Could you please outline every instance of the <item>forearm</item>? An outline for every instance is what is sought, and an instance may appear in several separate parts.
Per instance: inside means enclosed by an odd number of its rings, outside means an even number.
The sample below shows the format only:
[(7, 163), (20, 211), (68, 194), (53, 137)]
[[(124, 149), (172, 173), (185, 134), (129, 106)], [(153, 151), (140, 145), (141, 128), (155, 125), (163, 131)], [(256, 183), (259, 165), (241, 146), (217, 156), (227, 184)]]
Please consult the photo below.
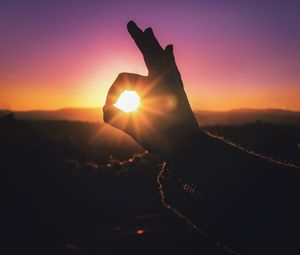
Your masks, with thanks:
[(223, 140), (212, 137), (200, 131), (190, 139), (187, 139), (181, 150), (179, 150), (167, 159), (167, 167), (178, 177), (194, 183), (198, 183), (209, 196), (222, 194), (225, 196), (230, 191), (244, 191), (254, 186), (258, 187), (260, 184), (270, 187), (289, 182), (296, 184), (300, 177), (299, 172), (296, 168), (289, 167), (283, 164), (274, 162), (254, 153), (250, 153), (239, 147), (232, 144), (228, 144)]
[[(271, 236), (278, 231), (291, 231), (292, 225), (299, 225), (297, 212), (299, 212), (298, 199), (300, 192), (299, 184), (300, 176), (296, 169), (291, 169), (282, 165), (271, 162), (255, 155), (250, 154), (221, 140), (200, 133), (183, 145), (186, 151), (182, 151), (167, 160), (166, 170), (176, 181), (178, 188), (166, 193), (166, 199), (187, 217), (215, 238), (223, 241), (227, 244), (243, 249), (252, 242), (253, 251), (257, 252), (256, 248), (260, 245), (261, 238), (266, 242), (264, 236)], [(185, 189), (190, 189), (194, 195), (186, 195)], [(182, 188), (182, 196), (177, 195)], [(169, 190), (165, 184), (165, 191)], [(280, 224), (283, 220), (285, 224)], [(256, 241), (257, 246), (253, 245)]]

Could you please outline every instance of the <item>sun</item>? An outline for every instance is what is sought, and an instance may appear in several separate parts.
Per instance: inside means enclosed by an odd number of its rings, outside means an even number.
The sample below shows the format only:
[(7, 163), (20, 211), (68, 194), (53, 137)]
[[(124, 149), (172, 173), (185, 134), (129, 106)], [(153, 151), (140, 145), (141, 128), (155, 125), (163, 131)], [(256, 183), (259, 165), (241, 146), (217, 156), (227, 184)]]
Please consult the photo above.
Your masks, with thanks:
[(125, 112), (132, 112), (136, 110), (137, 110), (140, 105), (140, 98), (136, 91), (131, 91), (125, 90), (119, 97), (117, 101), (114, 105), (116, 107), (120, 109)]

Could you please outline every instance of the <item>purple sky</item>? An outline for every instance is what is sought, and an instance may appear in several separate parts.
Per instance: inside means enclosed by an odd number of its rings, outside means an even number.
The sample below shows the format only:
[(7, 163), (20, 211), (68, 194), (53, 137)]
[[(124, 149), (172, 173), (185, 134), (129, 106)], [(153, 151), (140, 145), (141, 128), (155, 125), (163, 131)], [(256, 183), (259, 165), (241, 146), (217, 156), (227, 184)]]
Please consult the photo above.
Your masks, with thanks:
[(173, 42), (176, 58), (182, 74), (187, 92), (195, 109), (223, 110), (248, 107), (255, 108), (285, 108), (300, 111), (300, 2), (294, 1), (138, 1), (100, 1), (74, 0), (24, 1), (2, 0), (0, 4), (0, 108), (21, 109), (54, 109), (64, 107), (97, 107), (103, 104), (108, 88), (118, 73), (125, 71), (146, 74), (142, 58), (126, 30), (126, 23), (132, 19), (143, 28), (151, 26), (163, 46)]

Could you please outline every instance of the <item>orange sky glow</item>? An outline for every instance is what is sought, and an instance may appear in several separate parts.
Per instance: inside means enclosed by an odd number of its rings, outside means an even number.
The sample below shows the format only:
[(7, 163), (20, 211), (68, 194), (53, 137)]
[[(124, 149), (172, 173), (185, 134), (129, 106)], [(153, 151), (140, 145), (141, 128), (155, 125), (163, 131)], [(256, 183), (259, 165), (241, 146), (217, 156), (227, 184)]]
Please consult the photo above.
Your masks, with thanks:
[(13, 5), (8, 2), (0, 5), (0, 30), (1, 36), (0, 83), (0, 109), (21, 110), (45, 109), (50, 110), (69, 107), (102, 107), (109, 87), (120, 72), (132, 72), (146, 75), (147, 71), (144, 65), (142, 57), (126, 29), (126, 22), (133, 18), (142, 28), (152, 26), (162, 45), (174, 44), (174, 53), (193, 109), (224, 111), (239, 108), (276, 108), (300, 111), (300, 40), (298, 6), (272, 6), (261, 6), (257, 9), (251, 4), (210, 5), (195, 1), (174, 1), (174, 5), (168, 8), (169, 12), (164, 12), (167, 1), (148, 3), (141, 1), (120, 1), (122, 12), (115, 9), (114, 1), (103, 1), (101, 6), (93, 2), (70, 4), (54, 3), (29, 5), (23, 3)]

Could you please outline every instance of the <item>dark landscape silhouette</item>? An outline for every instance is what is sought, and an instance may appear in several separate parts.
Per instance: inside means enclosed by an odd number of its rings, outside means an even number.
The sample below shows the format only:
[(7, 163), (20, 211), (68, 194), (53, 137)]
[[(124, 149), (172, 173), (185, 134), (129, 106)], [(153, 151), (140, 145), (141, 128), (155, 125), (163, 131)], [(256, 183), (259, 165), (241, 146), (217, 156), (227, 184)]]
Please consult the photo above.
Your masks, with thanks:
[[(160, 169), (161, 159), (146, 152), (130, 138), (120, 132), (101, 123), (72, 121), (18, 120), (11, 115), (0, 118), (1, 181), (3, 190), (1, 220), (2, 232), (1, 237), (5, 254), (13, 254), (21, 252), (27, 254), (89, 254), (93, 253), (110, 254), (163, 254), (167, 253), (180, 254), (225, 254), (189, 227), (180, 219), (172, 215), (162, 206), (157, 190), (156, 177)], [(258, 122), (241, 126), (206, 126), (204, 130), (224, 137), (251, 150), (282, 160), (300, 165), (300, 148), (296, 146), (300, 141), (300, 126), (280, 125)], [(142, 230), (144, 234), (137, 234), (137, 230)]]

